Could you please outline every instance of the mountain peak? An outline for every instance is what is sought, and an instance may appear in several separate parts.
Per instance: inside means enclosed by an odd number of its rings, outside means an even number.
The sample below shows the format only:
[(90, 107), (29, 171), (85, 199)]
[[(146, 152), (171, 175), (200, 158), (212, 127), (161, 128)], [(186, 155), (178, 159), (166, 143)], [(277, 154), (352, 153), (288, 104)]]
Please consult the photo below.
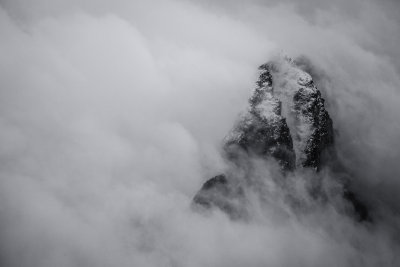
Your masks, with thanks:
[[(287, 57), (281, 57), (259, 67), (259, 77), (252, 95), (249, 99), (249, 106), (236, 123), (230, 133), (225, 137), (223, 147), (224, 157), (238, 169), (245, 170), (243, 181), (238, 181), (233, 175), (223, 174), (210, 179), (195, 196), (194, 202), (208, 208), (215, 206), (226, 212), (232, 217), (236, 217), (240, 214), (238, 206), (233, 205), (232, 199), (244, 200), (244, 190), (251, 179), (252, 166), (251, 159), (256, 158), (268, 161), (276, 161), (283, 175), (305, 168), (310, 168), (317, 172), (328, 163), (327, 159), (335, 159), (334, 144), (333, 123), (325, 107), (321, 93), (316, 86), (311, 75), (299, 67), (295, 60)], [(214, 186), (205, 186), (210, 183)], [(244, 210), (241, 205), (240, 210)]]

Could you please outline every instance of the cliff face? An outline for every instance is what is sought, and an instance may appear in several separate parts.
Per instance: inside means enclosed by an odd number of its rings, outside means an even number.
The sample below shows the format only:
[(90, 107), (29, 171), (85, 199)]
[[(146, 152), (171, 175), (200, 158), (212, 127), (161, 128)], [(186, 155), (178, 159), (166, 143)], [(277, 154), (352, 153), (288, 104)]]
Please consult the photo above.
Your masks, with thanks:
[[(217, 207), (224, 211), (232, 218), (245, 217), (245, 192), (250, 179), (252, 164), (250, 159), (255, 158), (276, 162), (280, 168), (283, 175), (305, 168), (309, 168), (317, 172), (324, 167), (328, 159), (335, 159), (334, 146), (334, 138), (332, 121), (324, 105), (324, 100), (309, 74), (298, 67), (295, 61), (287, 58), (282, 58), (278, 60), (259, 66), (260, 74), (253, 94), (250, 98), (248, 108), (224, 140), (223, 149), (225, 158), (238, 169), (245, 170), (245, 175), (239, 179), (231, 175), (234, 171), (214, 177), (206, 182), (194, 198), (194, 204), (207, 208)], [(353, 204), (356, 213), (358, 207), (364, 208), (360, 202), (355, 202), (354, 194), (345, 190), (342, 196)], [(317, 197), (320, 193), (318, 191), (310, 193)], [(362, 211), (366, 214), (366, 208)]]
[(257, 83), (258, 86), (249, 100), (249, 107), (247, 111), (241, 118), (229, 135), (225, 139), (224, 149), (229, 159), (233, 160), (238, 157), (238, 150), (241, 150), (248, 154), (261, 157), (267, 159), (271, 157), (277, 160), (284, 170), (293, 170), (295, 166), (295, 154), (289, 128), (285, 118), (282, 115), (282, 102), (274, 96), (274, 92), (272, 76), (267, 65), (259, 67), (263, 70)]

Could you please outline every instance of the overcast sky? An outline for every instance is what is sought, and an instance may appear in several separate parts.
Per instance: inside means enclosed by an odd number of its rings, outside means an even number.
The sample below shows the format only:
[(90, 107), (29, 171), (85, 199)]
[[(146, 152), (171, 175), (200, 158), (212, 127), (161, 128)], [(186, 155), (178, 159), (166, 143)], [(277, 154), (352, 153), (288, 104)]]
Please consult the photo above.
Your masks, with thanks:
[[(0, 0), (0, 266), (141, 266), (394, 266), (399, 264), (400, 141), (400, 4), (397, 0), (265, 1), (117, 0), (112, 1), (76, 0)], [(205, 180), (221, 172), (225, 167), (219, 151), (222, 140), (232, 126), (238, 114), (245, 108), (257, 77), (257, 67), (279, 52), (294, 57), (305, 55), (313, 62), (316, 77), (334, 123), (338, 153), (353, 176), (353, 184), (357, 192), (380, 212), (375, 226), (359, 225), (331, 211), (318, 211), (303, 222), (273, 214), (253, 223), (231, 222), (224, 214), (217, 212), (207, 217), (190, 210), (191, 199)]]

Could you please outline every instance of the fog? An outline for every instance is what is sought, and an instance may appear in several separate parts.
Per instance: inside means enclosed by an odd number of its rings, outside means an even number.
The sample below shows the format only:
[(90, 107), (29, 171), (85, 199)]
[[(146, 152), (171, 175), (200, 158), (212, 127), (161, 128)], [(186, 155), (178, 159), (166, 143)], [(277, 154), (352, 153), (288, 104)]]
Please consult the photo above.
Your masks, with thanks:
[[(261, 1), (202, 1), (180, 0), (128, 1), (0, 0), (0, 266), (259, 266), (395, 266), (400, 264), (400, 193), (400, 51), (397, 47), (400, 40), (399, 2), (395, 1)], [(311, 62), (308, 67), (324, 97), (335, 128), (337, 153), (352, 177), (351, 186), (373, 209), (374, 221), (356, 222), (331, 208), (311, 203), (312, 211), (301, 216), (292, 212), (283, 199), (281, 189), (274, 183), (267, 165), (261, 166), (259, 172), (267, 178), (266, 193), (267, 202), (256, 208), (250, 221), (233, 221), (217, 209), (208, 214), (196, 213), (191, 207), (192, 198), (207, 179), (228, 168), (221, 154), (221, 142), (247, 104), (258, 75), (257, 68), (280, 52), (294, 57), (305, 56)]]

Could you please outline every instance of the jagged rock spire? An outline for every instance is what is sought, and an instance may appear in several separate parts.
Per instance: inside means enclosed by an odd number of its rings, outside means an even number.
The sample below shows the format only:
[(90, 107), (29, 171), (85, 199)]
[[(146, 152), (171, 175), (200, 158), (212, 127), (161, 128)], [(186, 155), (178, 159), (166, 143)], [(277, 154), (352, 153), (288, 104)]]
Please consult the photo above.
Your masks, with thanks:
[[(311, 168), (318, 172), (324, 165), (327, 158), (334, 158), (335, 154), (333, 149), (334, 139), (332, 121), (324, 105), (324, 101), (311, 76), (297, 65), (296, 61), (286, 57), (281, 58), (259, 66), (260, 74), (253, 93), (249, 100), (249, 106), (226, 137), (223, 146), (224, 156), (239, 169), (246, 170), (249, 174), (243, 176), (241, 181), (229, 174), (222, 174), (207, 181), (194, 198), (194, 203), (205, 208), (217, 207), (224, 211), (232, 218), (238, 218), (245, 215), (244, 203), (246, 202), (245, 191), (252, 168), (251, 160), (246, 160), (254, 157), (269, 160), (275, 160), (279, 165), (283, 174), (304, 168)], [(347, 198), (357, 208), (355, 202), (351, 198)], [(349, 191), (343, 191), (344, 199)]]
[(320, 169), (322, 162), (322, 156), (324, 152), (333, 146), (333, 132), (332, 121), (324, 106), (324, 100), (309, 74), (299, 68), (294, 61), (286, 57), (276, 62), (270, 62), (259, 67), (260, 73), (257, 85), (249, 101), (250, 105), (248, 109), (225, 140), (224, 148), (229, 158), (235, 158), (235, 147), (254, 155), (266, 158), (271, 157), (278, 161), (284, 170), (293, 170), (296, 166), (309, 167)]

